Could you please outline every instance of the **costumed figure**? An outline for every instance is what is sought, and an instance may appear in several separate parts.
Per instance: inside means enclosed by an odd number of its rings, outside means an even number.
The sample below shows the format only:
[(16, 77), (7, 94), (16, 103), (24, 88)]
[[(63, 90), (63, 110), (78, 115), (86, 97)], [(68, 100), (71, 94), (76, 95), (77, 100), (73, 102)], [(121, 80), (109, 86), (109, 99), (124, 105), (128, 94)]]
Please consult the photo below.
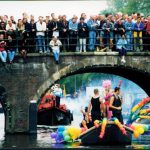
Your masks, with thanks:
[(113, 90), (111, 88), (111, 81), (109, 80), (104, 80), (102, 84), (102, 85), (104, 89), (104, 94), (103, 92), (105, 102), (104, 102), (106, 110), (107, 117), (109, 120), (112, 116), (112, 111), (109, 110), (109, 107), (110, 99), (113, 94)]

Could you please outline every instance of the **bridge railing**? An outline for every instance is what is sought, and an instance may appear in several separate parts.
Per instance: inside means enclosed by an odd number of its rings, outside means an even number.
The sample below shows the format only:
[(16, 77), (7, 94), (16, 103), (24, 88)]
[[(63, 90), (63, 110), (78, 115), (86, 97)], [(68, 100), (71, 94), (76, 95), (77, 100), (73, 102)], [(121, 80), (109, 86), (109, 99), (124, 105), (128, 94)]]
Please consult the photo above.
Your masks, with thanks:
[[(118, 41), (121, 37), (122, 33), (115, 33), (120, 31), (113, 30), (109, 30), (111, 31), (100, 29), (98, 29), (93, 31), (91, 30), (87, 32), (87, 36), (83, 38), (79, 36), (81, 35), (77, 32), (71, 35), (69, 30), (65, 37), (60, 34), (59, 39), (62, 43), (62, 47), (61, 48), (62, 52), (70, 52), (80, 51), (78, 52), (85, 51), (107, 51), (105, 50), (113, 51), (117, 51), (117, 43)], [(29, 53), (38, 53), (40, 45), (39, 44), (39, 39), (36, 35), (37, 31), (32, 31), (28, 32), (28, 31), (21, 32), (17, 30), (15, 31), (8, 31), (6, 32), (0, 31), (0, 34), (4, 34), (4, 40), (8, 43), (9, 40), (8, 37), (9, 36), (13, 37), (12, 41), (14, 41), (12, 45), (7, 44), (6, 48), (6, 49), (13, 48), (18, 52), (19, 52), (23, 49), (24, 49)], [(146, 51), (150, 51), (150, 36), (145, 33), (149, 30), (135, 31), (137, 30), (125, 30), (124, 34), (127, 42), (126, 47), (127, 51), (136, 52), (136, 51), (141, 52)], [(49, 44), (52, 39), (52, 31), (48, 30), (44, 32), (44, 42), (42, 46), (43, 50), (44, 48), (46, 52), (51, 52), (51, 48)], [(84, 44), (81, 44), (80, 38), (81, 39), (85, 39)], [(90, 34), (90, 32), (92, 32), (95, 34)], [(85, 45), (85, 48), (82, 47)]]

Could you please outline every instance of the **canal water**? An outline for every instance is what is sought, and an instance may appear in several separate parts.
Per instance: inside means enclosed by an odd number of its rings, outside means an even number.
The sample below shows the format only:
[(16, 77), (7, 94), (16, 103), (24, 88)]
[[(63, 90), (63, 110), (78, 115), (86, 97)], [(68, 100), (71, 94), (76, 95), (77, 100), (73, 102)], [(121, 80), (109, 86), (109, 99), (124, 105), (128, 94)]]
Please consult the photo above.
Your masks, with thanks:
[(26, 148), (24, 149), (33, 148), (50, 148), (61, 149), (71, 148), (90, 149), (115, 149), (131, 149), (129, 148), (138, 149), (150, 149), (150, 135), (143, 135), (137, 140), (136, 140), (133, 138), (132, 144), (121, 147), (103, 146), (84, 146), (79, 142), (72, 143), (68, 144), (54, 144), (50, 137), (50, 133), (56, 129), (54, 129), (46, 127), (38, 127), (38, 129), (37, 134), (33, 135), (24, 135), (20, 134), (10, 135), (5, 135), (4, 130), (4, 114), (1, 113), (0, 116), (0, 149), (11, 149)]

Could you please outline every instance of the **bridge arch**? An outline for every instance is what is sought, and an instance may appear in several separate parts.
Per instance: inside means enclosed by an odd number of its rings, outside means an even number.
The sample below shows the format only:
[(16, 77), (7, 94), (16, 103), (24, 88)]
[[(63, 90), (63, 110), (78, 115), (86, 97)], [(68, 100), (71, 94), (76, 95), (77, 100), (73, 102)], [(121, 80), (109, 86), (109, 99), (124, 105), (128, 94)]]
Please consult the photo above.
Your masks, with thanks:
[(38, 92), (34, 95), (34, 99), (38, 99), (46, 93), (46, 92), (51, 86), (52, 85), (58, 81), (66, 77), (77, 74), (90, 73), (106, 73), (120, 76), (125, 78), (135, 83), (141, 87), (147, 94), (148, 95), (150, 96), (150, 91), (149, 84), (148, 84), (150, 80), (150, 73), (144, 72), (144, 71), (137, 68), (129, 67), (131, 66), (115, 65), (95, 65), (85, 66), (85, 65), (78, 67), (75, 65), (70, 65), (68, 66), (63, 68), (59, 71), (51, 75), (48, 80), (47, 80), (41, 85), (37, 91)]

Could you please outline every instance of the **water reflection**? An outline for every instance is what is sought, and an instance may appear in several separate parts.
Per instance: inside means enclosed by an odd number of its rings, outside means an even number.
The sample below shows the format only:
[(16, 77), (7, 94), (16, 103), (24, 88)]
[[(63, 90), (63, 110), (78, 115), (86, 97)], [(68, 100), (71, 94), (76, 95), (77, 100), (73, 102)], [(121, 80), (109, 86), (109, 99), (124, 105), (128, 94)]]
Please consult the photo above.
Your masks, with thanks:
[(2, 136), (4, 137), (0, 139), (0, 148), (57, 148), (55, 149), (64, 148), (72, 148), (89, 149), (87, 148), (94, 149), (104, 149), (102, 148), (108, 149), (112, 148), (119, 149), (127, 149), (131, 148), (136, 149), (149, 149), (150, 147), (149, 142), (150, 144), (150, 138), (147, 138), (147, 141), (134, 141), (133, 140), (132, 145), (127, 145), (122, 147), (120, 146), (110, 147), (112, 146), (84, 146), (79, 142), (72, 143), (66, 144), (56, 144), (52, 143), (52, 141), (50, 137), (50, 131), (51, 133), (53, 129), (39, 128), (38, 131), (39, 132), (35, 135), (31, 135), (25, 134), (27, 135), (22, 134), (8, 135)]

